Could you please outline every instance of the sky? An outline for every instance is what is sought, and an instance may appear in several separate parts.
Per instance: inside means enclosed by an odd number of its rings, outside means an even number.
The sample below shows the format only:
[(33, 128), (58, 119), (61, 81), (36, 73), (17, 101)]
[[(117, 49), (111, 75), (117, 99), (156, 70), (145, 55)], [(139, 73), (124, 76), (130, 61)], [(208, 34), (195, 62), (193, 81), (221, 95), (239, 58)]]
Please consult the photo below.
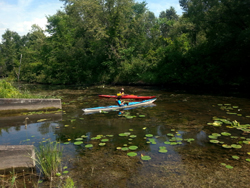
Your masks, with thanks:
[[(53, 15), (59, 10), (63, 10), (63, 2), (58, 0), (0, 0), (0, 41), (1, 43), (2, 36), (7, 29), (17, 32), (21, 36), (26, 35), (31, 29), (31, 25), (35, 24), (39, 25), (44, 30), (47, 23), (46, 16)], [(170, 6), (174, 7), (177, 13), (177, 14), (181, 15), (182, 13), (181, 7), (179, 5), (179, 0), (144, 0), (147, 4), (147, 8), (151, 11), (158, 17), (160, 12), (170, 8)], [(142, 2), (142, 0), (139, 0), (135, 2)]]

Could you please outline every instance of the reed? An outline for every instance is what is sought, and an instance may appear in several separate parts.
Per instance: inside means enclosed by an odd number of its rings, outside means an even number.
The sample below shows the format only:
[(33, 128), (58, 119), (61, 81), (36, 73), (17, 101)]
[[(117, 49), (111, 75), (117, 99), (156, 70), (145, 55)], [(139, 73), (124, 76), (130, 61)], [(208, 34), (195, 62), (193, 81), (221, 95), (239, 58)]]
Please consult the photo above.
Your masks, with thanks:
[(36, 149), (36, 158), (35, 160), (41, 172), (44, 176), (45, 179), (49, 179), (50, 181), (57, 175), (55, 174), (61, 171), (62, 149), (63, 151), (63, 148), (56, 142), (46, 142), (44, 143), (40, 143), (39, 148), (40, 149)]

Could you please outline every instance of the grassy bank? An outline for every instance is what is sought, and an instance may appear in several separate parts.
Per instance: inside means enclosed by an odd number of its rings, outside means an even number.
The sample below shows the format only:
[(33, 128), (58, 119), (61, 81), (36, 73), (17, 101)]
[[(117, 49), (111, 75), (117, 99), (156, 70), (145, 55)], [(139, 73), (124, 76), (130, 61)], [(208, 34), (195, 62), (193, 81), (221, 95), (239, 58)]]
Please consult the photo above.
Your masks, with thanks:
[(14, 87), (12, 83), (5, 80), (6, 79), (1, 79), (0, 82), (0, 98), (56, 98), (52, 96), (50, 96), (36, 95), (32, 94), (27, 90), (22, 91), (15, 87)]

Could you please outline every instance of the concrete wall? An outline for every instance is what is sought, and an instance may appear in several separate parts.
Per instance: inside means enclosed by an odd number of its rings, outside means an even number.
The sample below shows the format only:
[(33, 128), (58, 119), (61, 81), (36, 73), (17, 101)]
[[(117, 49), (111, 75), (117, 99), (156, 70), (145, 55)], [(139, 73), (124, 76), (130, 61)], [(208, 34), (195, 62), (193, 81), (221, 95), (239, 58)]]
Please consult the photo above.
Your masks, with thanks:
[(0, 173), (10, 174), (9, 173), (9, 172), (13, 172), (13, 167), (15, 170), (15, 172), (21, 172), (24, 170), (25, 172), (29, 171), (34, 170), (35, 166), (35, 155), (34, 146), (32, 145), (0, 145), (0, 160), (1, 158), (0, 167)]
[(38, 110), (52, 108), (58, 109), (62, 109), (61, 103), (61, 99), (14, 99), (0, 98), (0, 111), (13, 110)]

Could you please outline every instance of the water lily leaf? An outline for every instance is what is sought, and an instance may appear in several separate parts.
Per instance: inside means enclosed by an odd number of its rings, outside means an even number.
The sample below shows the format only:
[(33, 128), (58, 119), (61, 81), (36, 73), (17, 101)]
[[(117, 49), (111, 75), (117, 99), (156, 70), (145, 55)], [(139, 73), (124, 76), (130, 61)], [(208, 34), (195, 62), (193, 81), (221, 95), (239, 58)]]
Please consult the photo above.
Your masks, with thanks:
[(64, 125), (65, 127), (69, 127), (69, 125)]
[(226, 164), (225, 163), (221, 163), (221, 165), (226, 166)]
[(171, 144), (171, 142), (167, 141), (165, 141), (164, 144)]
[(167, 153), (169, 151), (166, 149), (160, 149), (159, 152), (162, 153)]
[(56, 176), (61, 176), (61, 173), (57, 172), (59, 173), (56, 173)]
[(207, 136), (212, 139), (217, 139), (217, 136), (211, 135)]
[(224, 144), (223, 143), (222, 147), (227, 148), (232, 148), (230, 145)]
[(222, 132), (221, 135), (226, 136), (230, 136), (231, 134), (227, 132)]
[(89, 136), (84, 135), (80, 136), (83, 138), (87, 138)]
[(77, 138), (74, 140), (78, 140), (79, 141), (84, 139), (82, 138)]
[(131, 150), (135, 150), (138, 149), (138, 146), (129, 146), (130, 151)]
[(69, 167), (65, 166), (64, 165), (63, 169), (67, 169)]
[(145, 117), (145, 115), (139, 115), (139, 117)]
[(170, 145), (177, 145), (177, 142), (171, 142)]
[(232, 158), (237, 160), (241, 157), (236, 156), (232, 156)]
[(149, 156), (141, 156), (141, 159), (144, 160), (150, 160), (152, 158)]
[(63, 174), (66, 174), (70, 171), (63, 171)]
[(153, 135), (151, 134), (147, 134), (144, 136), (149, 137), (153, 137)]
[(126, 134), (122, 133), (120, 133), (119, 136), (128, 136)]
[(105, 143), (99, 143), (99, 146), (105, 146), (107, 144)]
[(238, 136), (231, 136), (230, 138), (234, 139), (238, 138)]
[(122, 151), (126, 151), (130, 148), (126, 147), (122, 147), (121, 149)]
[(102, 139), (101, 142), (108, 142), (110, 140), (108, 139)]
[(122, 147), (116, 147), (117, 150), (121, 150)]
[(133, 131), (133, 129), (129, 129), (129, 131)]
[(168, 133), (167, 136), (175, 136), (171, 133)]
[(86, 148), (90, 148), (93, 147), (93, 144), (89, 144), (85, 145)]
[(137, 153), (135, 152), (130, 152), (126, 154), (131, 157), (137, 156)]
[(138, 137), (135, 135), (130, 135), (131, 139), (132, 138)]
[(248, 162), (250, 162), (250, 159), (248, 158), (245, 160)]
[(80, 141), (76, 141), (78, 142), (74, 142), (74, 145), (80, 145), (84, 142)]
[(68, 144), (71, 142), (64, 142), (63, 144), (67, 145)]
[(225, 167), (229, 169), (233, 169), (234, 168), (230, 165), (226, 165)]
[(241, 141), (245, 144), (250, 144), (250, 141)]
[(238, 149), (242, 148), (242, 146), (240, 145), (232, 144), (231, 147)]
[(213, 136), (217, 136), (218, 137), (222, 135), (218, 133), (217, 133), (212, 133)]
[(113, 137), (115, 135), (105, 135), (108, 137)]
[(219, 141), (217, 140), (210, 140), (211, 143), (219, 143)]

